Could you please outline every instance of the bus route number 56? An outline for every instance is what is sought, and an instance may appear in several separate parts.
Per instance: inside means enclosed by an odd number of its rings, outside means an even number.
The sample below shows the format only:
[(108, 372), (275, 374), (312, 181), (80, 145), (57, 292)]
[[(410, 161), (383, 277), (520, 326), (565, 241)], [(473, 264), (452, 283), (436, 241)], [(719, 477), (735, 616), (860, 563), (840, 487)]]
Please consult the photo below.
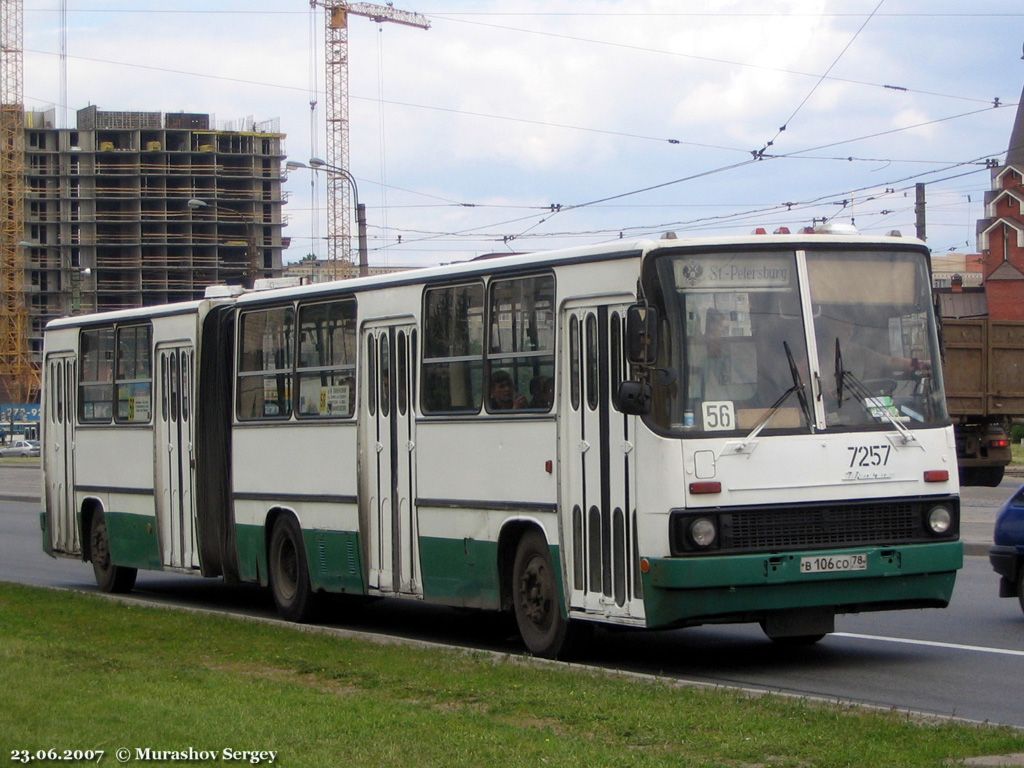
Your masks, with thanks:
[(703, 428), (707, 431), (723, 431), (735, 429), (734, 405), (732, 401), (704, 401), (702, 405)]

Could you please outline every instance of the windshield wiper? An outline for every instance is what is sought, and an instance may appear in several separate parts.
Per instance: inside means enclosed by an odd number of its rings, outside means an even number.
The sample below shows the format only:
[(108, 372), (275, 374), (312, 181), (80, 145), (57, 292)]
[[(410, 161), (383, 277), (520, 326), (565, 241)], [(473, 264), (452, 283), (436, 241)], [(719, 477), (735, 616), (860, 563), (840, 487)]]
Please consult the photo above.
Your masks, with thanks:
[(806, 390), (788, 343), (783, 340), (783, 345), (789, 365), (793, 383), (770, 407), (766, 413), (757, 423), (751, 431), (744, 439), (745, 443), (755, 438), (765, 427), (775, 414), (792, 394), (796, 393), (804, 416), (811, 432), (814, 433), (814, 426), (807, 397)]
[[(882, 402), (880, 397), (875, 396), (865, 384), (850, 371), (845, 369), (843, 365), (840, 344), (837, 336), (835, 343), (835, 375), (838, 405), (842, 407), (844, 386), (848, 387), (854, 399), (858, 401), (867, 414), (873, 418), (878, 418), (878, 412), (897, 429), (903, 438), (904, 442), (916, 442), (916, 437), (890, 413), (889, 408)], [(869, 401), (875, 403), (875, 410), (868, 406)]]
[(802, 378), (787, 341), (783, 341), (783, 345), (789, 366), (793, 383), (801, 409), (806, 419), (809, 428), (812, 433), (814, 432), (813, 418)]

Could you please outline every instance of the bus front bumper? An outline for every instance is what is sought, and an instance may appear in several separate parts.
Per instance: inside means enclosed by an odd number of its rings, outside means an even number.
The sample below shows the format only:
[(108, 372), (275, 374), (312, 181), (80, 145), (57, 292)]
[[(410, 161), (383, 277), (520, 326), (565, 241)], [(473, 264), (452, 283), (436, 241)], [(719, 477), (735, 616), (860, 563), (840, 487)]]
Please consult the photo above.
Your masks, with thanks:
[[(760, 621), (777, 612), (807, 609), (828, 610), (835, 614), (926, 607), (946, 607), (951, 597), (957, 570), (963, 566), (963, 544), (958, 541), (883, 547), (865, 547), (825, 551), (802, 551), (773, 554), (648, 558), (649, 567), (643, 577), (646, 624), (651, 628), (719, 623)], [(851, 555), (865, 555), (866, 565), (860, 570), (830, 570), (807, 572), (809, 567), (851, 566)]]

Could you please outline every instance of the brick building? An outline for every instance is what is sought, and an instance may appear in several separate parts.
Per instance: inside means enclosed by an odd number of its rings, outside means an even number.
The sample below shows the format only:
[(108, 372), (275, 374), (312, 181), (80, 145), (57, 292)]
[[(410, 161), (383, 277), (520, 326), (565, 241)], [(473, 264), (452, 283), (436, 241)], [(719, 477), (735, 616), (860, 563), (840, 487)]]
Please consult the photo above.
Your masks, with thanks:
[(989, 316), (993, 320), (1024, 320), (1024, 91), (1022, 93), (1010, 139), (1005, 164), (992, 170), (992, 188), (985, 196), (985, 218), (979, 220), (977, 225), (978, 247), (983, 257), (983, 269)]

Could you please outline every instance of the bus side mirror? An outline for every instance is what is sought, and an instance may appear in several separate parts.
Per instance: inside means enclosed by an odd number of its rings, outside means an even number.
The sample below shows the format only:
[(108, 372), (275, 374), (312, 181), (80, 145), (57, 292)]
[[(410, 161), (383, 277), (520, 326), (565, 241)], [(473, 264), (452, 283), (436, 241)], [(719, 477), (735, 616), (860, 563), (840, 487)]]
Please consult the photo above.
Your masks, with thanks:
[(637, 304), (628, 307), (626, 319), (626, 338), (627, 358), (632, 365), (641, 366), (652, 366), (656, 362), (658, 350), (658, 314), (656, 309), (645, 305)]
[(650, 384), (646, 381), (622, 381), (619, 386), (616, 396), (616, 406), (619, 411), (628, 415), (647, 415), (651, 412), (652, 390)]

